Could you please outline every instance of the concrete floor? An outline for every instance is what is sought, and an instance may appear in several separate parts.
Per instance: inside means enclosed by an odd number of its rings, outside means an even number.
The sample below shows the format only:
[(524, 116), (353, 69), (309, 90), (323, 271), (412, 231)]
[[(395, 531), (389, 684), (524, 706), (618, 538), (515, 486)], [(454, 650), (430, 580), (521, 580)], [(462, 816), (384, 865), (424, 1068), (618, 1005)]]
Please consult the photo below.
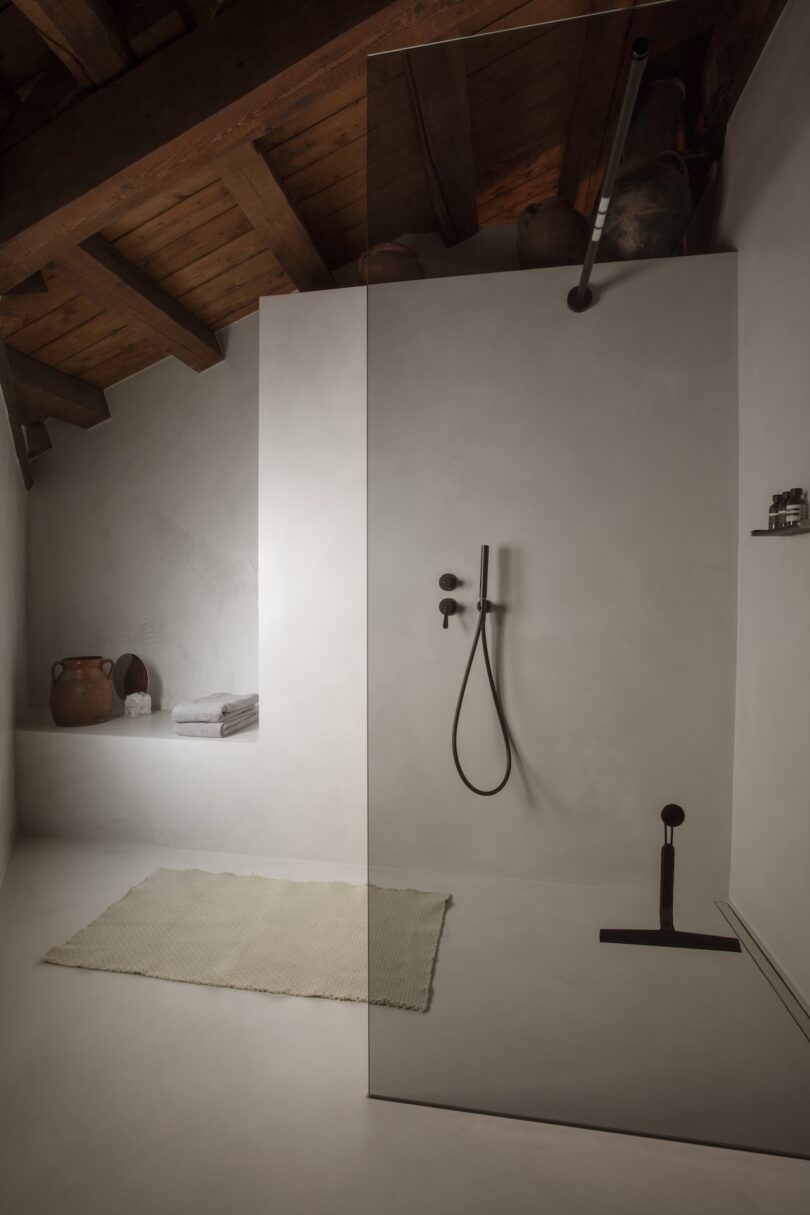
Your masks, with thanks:
[(760, 1215), (804, 1215), (810, 1205), (810, 1162), (381, 1102), (366, 1099), (367, 1017), (363, 1006), (199, 987), (40, 965), (38, 959), (50, 945), (67, 937), (161, 864), (305, 878), (362, 880), (363, 874), (346, 867), (265, 861), (245, 856), (24, 841), (16, 849), (0, 895), (0, 1181), (3, 1215), (219, 1215), (225, 1209), (245, 1215), (349, 1214), (495, 1215), (537, 1212), (608, 1215)]
[[(377, 884), (443, 891), (453, 894), (441, 942), (430, 1012), (424, 1017), (376, 1006), (370, 1009), (370, 1089), (376, 1095), (466, 1109), (810, 1157), (810, 1043), (746, 950), (738, 953), (600, 944), (598, 927), (656, 927), (659, 888), (580, 884), (374, 868), (371, 879)], [(711, 898), (679, 888), (676, 897), (676, 922), (682, 930), (730, 936), (732, 932)]]

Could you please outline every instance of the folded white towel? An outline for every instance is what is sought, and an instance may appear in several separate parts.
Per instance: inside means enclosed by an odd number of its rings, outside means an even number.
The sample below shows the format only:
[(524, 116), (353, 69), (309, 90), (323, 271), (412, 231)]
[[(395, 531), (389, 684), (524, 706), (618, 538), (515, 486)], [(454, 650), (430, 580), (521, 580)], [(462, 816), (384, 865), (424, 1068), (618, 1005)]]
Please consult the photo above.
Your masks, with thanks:
[(220, 722), (234, 713), (242, 712), (258, 703), (258, 694), (248, 694), (244, 695), (226, 692), (214, 694), (176, 705), (172, 711), (173, 722)]
[(222, 722), (187, 722), (175, 723), (174, 732), (178, 737), (198, 737), (209, 738), (226, 737), (257, 722), (258, 718), (258, 713), (255, 707), (244, 712), (230, 715)]

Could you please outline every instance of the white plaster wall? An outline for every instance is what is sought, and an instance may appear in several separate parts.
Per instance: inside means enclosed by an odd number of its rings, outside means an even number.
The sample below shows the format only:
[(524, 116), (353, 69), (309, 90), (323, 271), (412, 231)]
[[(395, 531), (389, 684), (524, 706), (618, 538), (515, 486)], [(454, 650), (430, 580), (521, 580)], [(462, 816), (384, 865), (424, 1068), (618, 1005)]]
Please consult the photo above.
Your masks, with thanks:
[(767, 541), (750, 537), (751, 528), (764, 527), (771, 494), (792, 486), (810, 486), (810, 354), (807, 283), (810, 278), (810, 234), (806, 217), (810, 186), (810, 6), (803, 0), (790, 1), (737, 107), (730, 126), (725, 162), (724, 237), (739, 250), (740, 516), (739, 525), (739, 624), (731, 891), (732, 901), (806, 999), (810, 1002), (810, 879), (810, 746), (810, 641), (805, 620), (810, 592), (810, 539)]
[[(603, 295), (591, 313), (575, 317), (565, 305), (571, 269), (460, 277), (375, 287), (369, 291), (369, 601), (371, 858), (380, 865), (459, 870), (583, 883), (655, 881), (661, 836), (660, 809), (669, 800), (683, 804), (689, 818), (678, 839), (679, 883), (719, 895), (727, 892), (730, 828), (736, 591), (736, 270), (734, 254), (598, 268)], [(454, 771), (450, 753), (451, 722), (474, 625), (480, 544), (492, 545), (490, 598), (507, 606), (500, 623), (503, 697), (519, 756), (512, 782), (492, 800), (467, 792)], [(486, 787), (500, 779), (504, 756), (478, 657), (462, 719), (460, 748), (473, 782)], [(467, 609), (441, 630), (439, 575), (445, 570), (464, 579), (456, 597)]]
[(147, 661), (155, 702), (169, 708), (178, 701), (222, 689), (257, 690), (257, 478), (258, 316), (249, 317), (219, 334), (227, 360), (200, 375), (170, 358), (107, 391), (112, 420), (88, 432), (53, 423), (54, 450), (38, 461), (36, 484), (29, 501), (29, 692), (32, 705), (48, 703), (51, 662), (66, 655), (90, 653), (114, 657), (131, 650)]
[[(121, 440), (129, 438), (142, 459), (171, 434), (172, 455), (151, 472), (152, 495), (170, 493), (176, 525), (162, 502), (145, 508), (151, 526), (130, 531), (105, 473), (102, 511), (90, 476), (95, 460), (80, 447), (57, 453), (45, 503), (34, 507), (38, 538), (51, 523), (67, 535), (68, 551), (59, 557), (61, 574), (79, 558), (86, 562), (110, 540), (113, 549), (100, 597), (68, 580), (68, 599), (57, 604), (47, 590), (47, 559), (31, 554), (39, 575), (30, 592), (39, 634), (71, 639), (70, 649), (106, 629), (99, 647), (121, 652), (143, 609), (162, 619), (160, 658), (165, 703), (219, 686), (258, 687), (262, 707), (259, 733), (212, 743), (177, 739), (161, 730), (55, 731), (36, 713), (18, 733), (21, 815), (24, 831), (87, 840), (140, 842), (360, 864), (365, 861), (366, 801), (365, 736), (365, 291), (357, 289), (263, 300), (260, 343), (258, 317), (229, 332), (230, 353), (216, 394), (208, 404), (203, 391), (220, 367), (188, 385), (182, 369), (164, 365), (121, 386), (129, 400), (111, 399), (115, 422), (77, 440), (104, 436), (121, 469)], [(148, 609), (128, 605), (125, 582), (146, 563), (158, 586), (143, 585)], [(186, 461), (189, 446), (198, 471), (167, 487), (173, 467)], [(133, 646), (156, 664), (157, 629)], [(150, 548), (163, 525), (173, 539), (172, 553), (159, 544), (160, 569)], [(86, 537), (59, 521), (59, 512), (78, 512)], [(257, 555), (261, 581), (258, 667), (255, 586)], [(164, 393), (146, 421), (155, 382)], [(190, 671), (183, 649), (202, 664)], [(259, 362), (262, 398), (257, 412)]]
[(265, 763), (263, 793), (279, 826), (282, 854), (361, 863), (365, 857), (366, 797), (366, 613), (365, 590), (366, 538), (365, 422), (366, 400), (366, 289), (354, 289), (273, 297), (262, 300), (259, 426), (260, 488), (259, 512), (261, 745)]
[(15, 831), (14, 723), (16, 702), (20, 692), (24, 662), (24, 590), (25, 496), (6, 416), (5, 402), (0, 391), (0, 882), (6, 867)]

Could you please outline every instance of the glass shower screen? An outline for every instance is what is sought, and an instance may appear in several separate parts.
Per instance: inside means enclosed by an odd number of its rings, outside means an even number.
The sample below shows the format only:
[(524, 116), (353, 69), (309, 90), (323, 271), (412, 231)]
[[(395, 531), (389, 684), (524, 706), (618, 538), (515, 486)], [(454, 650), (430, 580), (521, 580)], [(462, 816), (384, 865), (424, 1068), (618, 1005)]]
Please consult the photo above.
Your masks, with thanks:
[[(698, 139), (701, 86), (719, 5), (674, 1), (375, 56), (368, 64), (368, 251), (359, 269), (368, 286), (368, 558), (370, 1094), (376, 1097), (798, 1155), (810, 1154), (810, 1052), (806, 1022), (729, 904), (737, 571), (737, 286), (735, 253), (713, 253), (710, 235), (717, 146)], [(594, 279), (595, 304), (581, 315), (566, 306), (584, 255), (633, 46), (643, 36), (650, 49)], [(493, 681), (478, 637), (460, 711), (459, 693), (483, 615)], [(500, 703), (514, 760), (505, 787), (488, 797), (505, 773)], [(651, 196), (666, 213), (653, 231), (644, 226)], [(488, 585), (481, 605), (481, 546), (489, 545)], [(647, 940), (610, 935), (637, 929), (662, 934)]]

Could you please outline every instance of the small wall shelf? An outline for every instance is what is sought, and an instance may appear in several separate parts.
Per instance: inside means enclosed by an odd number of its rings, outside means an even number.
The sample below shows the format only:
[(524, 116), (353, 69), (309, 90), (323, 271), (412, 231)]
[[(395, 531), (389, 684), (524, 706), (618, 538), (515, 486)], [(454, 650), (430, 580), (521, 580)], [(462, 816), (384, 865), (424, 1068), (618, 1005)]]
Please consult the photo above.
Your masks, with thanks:
[(752, 530), (751, 535), (757, 537), (790, 538), (803, 535), (810, 535), (810, 528), (784, 528), (780, 529), (770, 530), (764, 529)]

